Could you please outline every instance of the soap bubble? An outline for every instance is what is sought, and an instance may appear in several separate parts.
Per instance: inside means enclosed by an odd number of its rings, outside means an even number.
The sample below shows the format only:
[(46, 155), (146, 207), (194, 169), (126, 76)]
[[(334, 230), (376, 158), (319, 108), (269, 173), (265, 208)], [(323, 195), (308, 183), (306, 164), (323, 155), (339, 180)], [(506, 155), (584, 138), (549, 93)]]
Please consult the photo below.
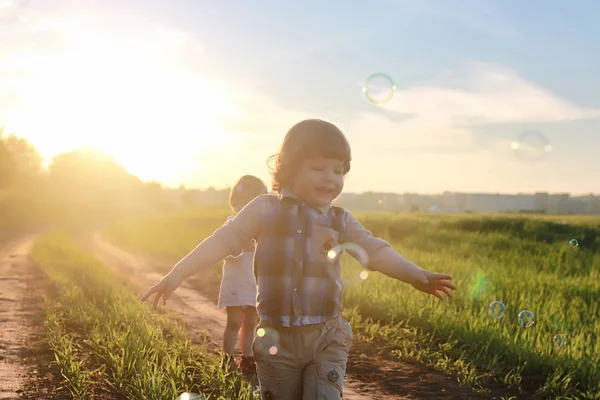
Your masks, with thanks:
[(269, 354), (273, 356), (277, 354), (278, 350), (279, 349), (275, 346), (271, 346), (269, 349)]
[(383, 73), (375, 73), (367, 78), (367, 80), (363, 88), (363, 92), (369, 101), (375, 104), (383, 104), (391, 100), (394, 94), (396, 87), (391, 77)]
[(177, 397), (176, 400), (205, 400), (205, 397), (195, 393), (192, 393), (184, 392)]
[(569, 242), (570, 246), (574, 248), (578, 247), (579, 245), (578, 241), (575, 239), (571, 239)]
[(539, 160), (545, 157), (547, 153), (552, 152), (552, 147), (545, 135), (538, 131), (532, 131), (534, 130), (521, 133), (515, 141), (511, 143), (511, 147), (518, 158), (527, 161)]
[(535, 322), (534, 314), (531, 311), (527, 310), (522, 310), (518, 315), (518, 322), (522, 327), (527, 328), (532, 327)]
[(554, 336), (553, 340), (554, 342), (558, 347), (562, 347), (566, 344), (567, 340), (566, 336), (563, 334), (558, 334)]
[(151, 391), (157, 390), (157, 389), (161, 387), (162, 383), (162, 380), (157, 377), (150, 377), (147, 382), (146, 384), (146, 388)]
[(490, 316), (491, 316), (498, 319), (504, 316), (506, 307), (505, 306), (502, 302), (498, 301), (493, 301), (489, 306), (489, 312)]
[(344, 251), (348, 252), (351, 256), (358, 260), (363, 267), (367, 267), (369, 263), (369, 257), (366, 251), (362, 247), (357, 244), (351, 243), (344, 243), (336, 246), (330, 250), (329, 250), (327, 254), (329, 262), (333, 263), (337, 262)]
[(362, 280), (366, 280), (368, 278), (369, 272), (365, 270), (363, 270), (359, 275)]

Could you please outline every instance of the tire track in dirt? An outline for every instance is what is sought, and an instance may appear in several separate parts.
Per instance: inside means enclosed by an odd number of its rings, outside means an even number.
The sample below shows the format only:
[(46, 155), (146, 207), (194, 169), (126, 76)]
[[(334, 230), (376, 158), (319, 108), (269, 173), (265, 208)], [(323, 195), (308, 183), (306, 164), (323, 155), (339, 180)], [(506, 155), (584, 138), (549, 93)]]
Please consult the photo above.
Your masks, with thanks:
[[(197, 336), (192, 339), (200, 339), (203, 335), (211, 338), (211, 350), (221, 349), (213, 339), (221, 336), (226, 323), (226, 315), (224, 311), (216, 308), (210, 300), (198, 294), (192, 287), (188, 281), (184, 282), (172, 295), (167, 303), (166, 308), (179, 317), (190, 326), (197, 330)], [(96, 232), (86, 244), (95, 256), (118, 275), (124, 277), (141, 294), (146, 291), (149, 287), (160, 280), (164, 275), (158, 272), (147, 262), (113, 245), (99, 236)]]
[(25, 305), (25, 299), (30, 289), (28, 285), (29, 279), (34, 272), (34, 268), (28, 259), (29, 252), (35, 240), (36, 236), (29, 236), (24, 238), (10, 241), (0, 246), (0, 367), (0, 399), (19, 399), (27, 378), (27, 369), (22, 360), (22, 355), (27, 348), (32, 329), (31, 322), (35, 311)]
[[(344, 399), (351, 400), (411, 400), (444, 398), (449, 399), (472, 399), (476, 398), (469, 389), (460, 387), (455, 380), (426, 366), (385, 359), (377, 354), (377, 348), (372, 344), (355, 341), (349, 362), (344, 391)], [(226, 323), (226, 314), (224, 310), (217, 308), (214, 302), (198, 291), (195, 279), (188, 279), (171, 295), (166, 308), (198, 333), (203, 333), (210, 338), (209, 349), (217, 351), (220, 347), (222, 333)], [(156, 260), (132, 254), (112, 244), (96, 231), (87, 241), (90, 250), (107, 266), (120, 276), (128, 280), (140, 295), (165, 275), (157, 271), (165, 268)]]

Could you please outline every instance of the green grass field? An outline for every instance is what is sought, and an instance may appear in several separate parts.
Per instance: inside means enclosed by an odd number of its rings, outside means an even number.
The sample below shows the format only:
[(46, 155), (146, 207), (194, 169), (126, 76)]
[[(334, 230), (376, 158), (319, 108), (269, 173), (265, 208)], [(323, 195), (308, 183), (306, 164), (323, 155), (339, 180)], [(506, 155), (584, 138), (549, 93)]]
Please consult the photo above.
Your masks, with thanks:
[[(401, 253), (424, 268), (453, 274), (459, 288), (451, 301), (441, 302), (378, 273), (370, 273), (367, 279), (359, 279), (360, 266), (347, 255), (341, 260), (347, 285), (344, 296), (345, 314), (360, 339), (384, 344), (388, 353), (400, 359), (421, 361), (455, 377), (463, 384), (483, 394), (498, 385), (514, 392), (542, 398), (569, 398), (600, 399), (600, 218), (574, 217), (479, 215), (406, 215), (366, 214), (357, 216), (373, 233), (386, 239)], [(128, 249), (156, 255), (176, 261), (222, 224), (228, 211), (212, 210), (191, 212), (118, 223), (106, 232), (114, 242)], [(535, 325), (524, 329), (517, 323), (517, 314), (522, 310), (530, 310), (535, 316)], [(503, 318), (493, 318), (488, 314), (491, 301), (501, 301), (507, 306)], [(565, 346), (558, 346), (552, 338), (560, 334), (567, 338)], [(570, 247), (570, 239), (576, 239), (580, 246)]]
[(52, 350), (63, 380), (62, 387), (74, 399), (104, 398), (119, 399), (173, 399), (174, 395), (186, 392), (203, 394), (207, 399), (256, 399), (250, 383), (244, 383), (221, 369), (219, 358), (208, 353), (206, 346), (192, 344), (186, 335), (183, 328), (167, 315), (155, 313), (137, 298), (134, 293), (77, 242), (73, 235), (62, 232), (52, 232), (37, 240), (30, 257), (48, 277), (54, 289), (46, 299), (45, 339)]

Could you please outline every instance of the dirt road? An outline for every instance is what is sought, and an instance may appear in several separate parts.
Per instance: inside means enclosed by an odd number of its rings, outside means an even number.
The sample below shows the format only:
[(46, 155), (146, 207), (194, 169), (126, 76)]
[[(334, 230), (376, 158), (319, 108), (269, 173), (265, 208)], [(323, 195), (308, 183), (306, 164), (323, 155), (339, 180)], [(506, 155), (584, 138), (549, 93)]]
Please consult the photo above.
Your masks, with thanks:
[(32, 290), (30, 283), (39, 278), (37, 271), (28, 260), (28, 253), (35, 239), (34, 235), (26, 238), (11, 241), (0, 246), (0, 399), (18, 399), (23, 388), (27, 375), (27, 369), (22, 360), (23, 354), (27, 348), (32, 329), (32, 322), (35, 322), (36, 311), (27, 306), (25, 300)]
[[(470, 390), (459, 386), (456, 381), (428, 367), (389, 360), (377, 355), (373, 345), (355, 341), (350, 357), (344, 392), (344, 400), (366, 400), (435, 399), (439, 398), (450, 399), (467, 399), (474, 398)], [(219, 348), (226, 321), (225, 311), (217, 308), (212, 301), (198, 290), (198, 278), (186, 280), (170, 298), (167, 308), (186, 322), (193, 332), (203, 332), (208, 335), (214, 349)], [(119, 275), (127, 279), (140, 294), (164, 276), (156, 270), (164, 269), (164, 265), (157, 265), (157, 261), (132, 254), (113, 245), (99, 234), (94, 233), (89, 243), (96, 256)]]

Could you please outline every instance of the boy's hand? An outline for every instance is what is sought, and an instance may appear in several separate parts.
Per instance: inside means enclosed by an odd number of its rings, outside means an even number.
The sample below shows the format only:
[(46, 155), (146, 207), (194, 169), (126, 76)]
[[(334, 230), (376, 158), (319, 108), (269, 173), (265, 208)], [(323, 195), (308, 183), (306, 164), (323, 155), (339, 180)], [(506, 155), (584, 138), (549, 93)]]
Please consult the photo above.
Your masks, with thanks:
[(449, 297), (453, 296), (452, 290), (456, 290), (456, 286), (453, 283), (449, 282), (453, 277), (447, 274), (434, 273), (421, 269), (414, 278), (411, 283), (413, 287), (420, 291), (433, 295), (443, 301), (444, 298), (441, 292), (443, 292)]
[(163, 298), (163, 306), (166, 305), (166, 301), (170, 296), (182, 283), (183, 279), (179, 276), (170, 272), (163, 279), (153, 286), (141, 297), (141, 301), (144, 301), (148, 298), (155, 293), (155, 295), (153, 303), (153, 307), (156, 308), (161, 297)]

